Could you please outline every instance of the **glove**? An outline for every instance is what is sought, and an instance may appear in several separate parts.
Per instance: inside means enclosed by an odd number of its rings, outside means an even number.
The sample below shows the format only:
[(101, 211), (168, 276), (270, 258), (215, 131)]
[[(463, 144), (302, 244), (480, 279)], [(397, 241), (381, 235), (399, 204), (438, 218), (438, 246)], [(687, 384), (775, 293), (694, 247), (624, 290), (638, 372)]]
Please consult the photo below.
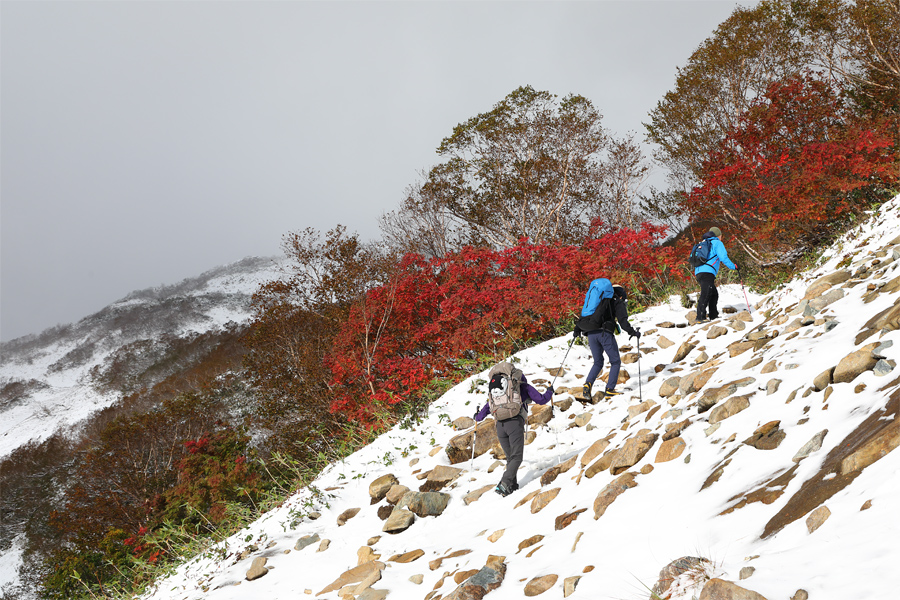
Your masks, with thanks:
[(550, 393), (551, 391), (551, 397), (555, 395), (555, 390), (553, 386), (552, 385), (549, 388)]
[(582, 334), (582, 332), (580, 328), (576, 325), (574, 328), (573, 333), (573, 338), (575, 339), (579, 338)]
[(640, 340), (641, 332), (639, 328), (635, 328), (634, 331), (634, 335), (633, 333), (632, 336), (629, 337), (635, 337)]

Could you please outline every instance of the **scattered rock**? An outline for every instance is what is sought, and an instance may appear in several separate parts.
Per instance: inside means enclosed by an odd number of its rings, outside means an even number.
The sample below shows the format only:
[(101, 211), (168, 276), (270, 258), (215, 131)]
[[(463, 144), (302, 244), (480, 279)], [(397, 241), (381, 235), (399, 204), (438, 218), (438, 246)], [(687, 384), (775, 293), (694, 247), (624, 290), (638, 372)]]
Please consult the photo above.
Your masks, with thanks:
[(767, 382), (766, 389), (767, 395), (771, 395), (777, 392), (782, 381), (781, 379), (773, 378)]
[(545, 538), (543, 535), (535, 535), (524, 540), (518, 544), (518, 549), (517, 554), (524, 549), (534, 545), (538, 543)]
[(490, 484), (469, 493), (464, 496), (463, 500), (464, 504), (468, 505), (480, 499), (484, 493), (493, 489), (495, 486), (494, 484)]
[(660, 387), (659, 391), (659, 395), (664, 398), (667, 398), (675, 394), (678, 390), (682, 378), (678, 376), (674, 376), (664, 381)]
[(875, 375), (880, 377), (888, 375), (893, 369), (896, 365), (895, 361), (891, 360), (879, 359), (873, 368), (873, 371)]
[(823, 441), (828, 432), (828, 428), (819, 432), (802, 447), (795, 455), (792, 459), (793, 462), (798, 463), (813, 453), (821, 449)]
[(812, 533), (824, 524), (824, 522), (830, 517), (831, 512), (826, 506), (822, 505), (812, 512), (806, 520), (806, 523), (809, 533)]
[(394, 534), (404, 531), (410, 527), (415, 520), (415, 514), (404, 508), (395, 508), (383, 526), (382, 531)]
[(580, 461), (581, 466), (584, 467), (589, 464), (607, 448), (610, 443), (608, 439), (601, 439), (594, 442), (584, 453)]
[(791, 600), (809, 600), (809, 595), (807, 591), (802, 589), (798, 589), (792, 597)]
[(355, 516), (360, 512), (360, 508), (351, 508), (344, 511), (338, 516), (337, 521), (337, 526), (343, 526), (348, 521)]
[(555, 585), (558, 579), (558, 575), (554, 574), (550, 574), (534, 578), (525, 585), (524, 594), (527, 597), (531, 597), (539, 595), (548, 590)]
[(652, 589), (652, 593), (659, 598), (668, 597), (666, 593), (673, 582), (681, 575), (689, 571), (703, 571), (712, 567), (712, 563), (705, 558), (685, 556), (675, 560), (666, 565), (659, 573), (658, 579)]
[(685, 442), (680, 436), (663, 441), (654, 461), (656, 463), (661, 463), (673, 460), (681, 456), (687, 446)]
[(310, 535), (308, 535), (300, 538), (296, 543), (294, 549), (298, 551), (320, 540), (318, 533)]
[(564, 462), (549, 469), (542, 475), (540, 481), (542, 487), (550, 484), (561, 474), (566, 472), (576, 465), (577, 460), (577, 456), (573, 456)]
[(674, 345), (674, 342), (673, 342), (664, 336), (660, 336), (657, 340), (657, 344), (660, 348), (665, 349), (670, 347)]
[(316, 595), (321, 595), (333, 591), (338, 590), (350, 584), (359, 583), (369, 578), (373, 573), (382, 571), (385, 567), (385, 563), (377, 561), (373, 561), (353, 568), (346, 571)]
[(253, 559), (250, 569), (246, 572), (246, 580), (251, 581), (255, 580), (267, 574), (268, 570), (265, 566), (268, 558), (259, 556)]
[(455, 590), (443, 600), (481, 600), (487, 594), (501, 585), (506, 573), (505, 557), (489, 556), (486, 565), (474, 575), (464, 582)]
[(698, 412), (702, 413), (707, 411), (720, 401), (735, 393), (738, 389), (755, 383), (755, 378), (751, 377), (747, 377), (729, 383), (719, 387), (706, 390), (698, 402)]
[(677, 363), (683, 360), (697, 345), (689, 340), (682, 343), (682, 344), (677, 351), (672, 361), (673, 363)]
[(568, 526), (577, 519), (578, 515), (587, 510), (588, 509), (580, 509), (575, 511), (569, 512), (559, 516), (555, 520), (555, 530), (562, 530)]
[(458, 430), (463, 430), (468, 429), (476, 425), (476, 421), (472, 417), (464, 416), (458, 418), (452, 422), (453, 429)]
[(416, 574), (407, 579), (411, 582), (417, 585), (421, 585), (423, 583), (424, 579), (424, 575), (420, 574)]
[(552, 500), (556, 498), (562, 488), (554, 488), (554, 489), (536, 494), (531, 503), (531, 513), (534, 514), (538, 512), (548, 505)]
[(878, 343), (870, 343), (862, 348), (847, 355), (839, 361), (838, 365), (834, 369), (832, 381), (835, 383), (843, 383), (850, 382), (865, 371), (873, 369), (878, 360), (873, 353)]
[(406, 493), (410, 491), (408, 487), (397, 484), (398, 485), (393, 485), (387, 493), (385, 497), (388, 503), (392, 505), (396, 505), (402, 498)]
[(573, 423), (576, 427), (582, 427), (588, 424), (592, 418), (593, 414), (589, 412), (587, 412), (576, 416)]
[(742, 568), (739, 573), (739, 580), (743, 580), (747, 579), (752, 576), (756, 569), (752, 566), (748, 566)]
[(401, 554), (396, 554), (389, 558), (387, 562), (408, 563), (412, 562), (425, 555), (424, 550), (418, 549)]
[(704, 586), (700, 595), (699, 600), (766, 600), (765, 597), (753, 591), (745, 589), (731, 582), (716, 578), (708, 580)]
[(728, 328), (716, 325), (710, 328), (707, 332), (707, 339), (715, 339), (722, 336), (728, 334)]
[(574, 576), (565, 579), (563, 583), (564, 591), (564, 597), (567, 597), (573, 594), (582, 576)]
[(826, 387), (832, 383), (832, 378), (835, 371), (835, 367), (830, 367), (832, 368), (827, 369), (814, 378), (813, 382), (813, 386), (816, 391), (823, 391)]
[(610, 465), (610, 473), (616, 476), (639, 462), (649, 451), (655, 443), (659, 436), (657, 433), (646, 430), (642, 432), (626, 441), (622, 449), (618, 452)]
[(322, 539), (317, 550), (317, 552), (323, 552), (327, 550), (330, 546), (331, 540), (329, 539)]
[(488, 541), (492, 542), (493, 543), (500, 539), (503, 535), (505, 533), (505, 529), (501, 529), (496, 531), (487, 537)]
[(635, 477), (634, 473), (625, 473), (603, 488), (595, 499), (593, 506), (595, 520), (599, 519), (606, 511), (616, 498), (627, 490), (636, 486)]
[(491, 450), (492, 446), (498, 442), (494, 418), (487, 418), (477, 425), (475, 429), (453, 437), (447, 445), (446, 452), (451, 464), (455, 464), (468, 461), (472, 458), (472, 441), (475, 437), (475, 457), (479, 456)]
[(714, 424), (724, 420), (750, 407), (749, 395), (731, 397), (722, 404), (713, 408), (710, 412), (708, 419), (709, 424)]
[(761, 450), (771, 450), (777, 448), (784, 439), (786, 435), (784, 431), (779, 428), (780, 421), (776, 420), (765, 424), (757, 429), (752, 436), (743, 441), (744, 444), (749, 445)]

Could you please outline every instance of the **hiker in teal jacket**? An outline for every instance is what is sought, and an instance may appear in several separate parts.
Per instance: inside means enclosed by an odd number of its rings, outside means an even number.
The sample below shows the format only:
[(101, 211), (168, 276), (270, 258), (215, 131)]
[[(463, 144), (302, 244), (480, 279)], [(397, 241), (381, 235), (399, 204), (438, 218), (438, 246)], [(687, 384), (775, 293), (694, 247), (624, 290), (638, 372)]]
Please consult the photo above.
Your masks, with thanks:
[(697, 322), (718, 319), (718, 310), (717, 306), (718, 294), (715, 283), (715, 278), (719, 269), (719, 265), (723, 264), (731, 270), (737, 270), (738, 266), (730, 260), (724, 245), (720, 240), (721, 230), (717, 227), (712, 227), (702, 238), (710, 241), (710, 248), (707, 261), (695, 269), (695, 276), (700, 286), (700, 292), (697, 305)]

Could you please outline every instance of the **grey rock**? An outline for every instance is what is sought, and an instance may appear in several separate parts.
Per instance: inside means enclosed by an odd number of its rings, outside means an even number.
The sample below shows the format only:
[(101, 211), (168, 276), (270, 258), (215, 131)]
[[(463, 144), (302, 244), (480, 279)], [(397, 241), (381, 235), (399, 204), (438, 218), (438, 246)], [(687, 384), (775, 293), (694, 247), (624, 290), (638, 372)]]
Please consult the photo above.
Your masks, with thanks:
[(773, 378), (767, 383), (766, 387), (767, 395), (771, 395), (777, 392), (782, 381), (781, 379)]
[(252, 581), (264, 576), (268, 573), (268, 569), (265, 566), (267, 561), (267, 557), (256, 557), (252, 562), (250, 569), (246, 572), (246, 578), (248, 581)]
[(308, 535), (301, 538), (296, 542), (294, 549), (298, 551), (320, 540), (318, 533), (314, 534)]
[(884, 376), (888, 374), (892, 371), (895, 366), (894, 361), (890, 361), (882, 359), (879, 359), (875, 365), (873, 369), (874, 374), (878, 376)]
[(802, 447), (795, 455), (792, 459), (793, 462), (798, 463), (813, 453), (821, 449), (824, 439), (828, 432), (828, 430), (826, 429), (819, 432)]
[(746, 566), (748, 567), (743, 567), (740, 571), (739, 575), (739, 579), (742, 580), (747, 579), (752, 576), (756, 569), (751, 566)]

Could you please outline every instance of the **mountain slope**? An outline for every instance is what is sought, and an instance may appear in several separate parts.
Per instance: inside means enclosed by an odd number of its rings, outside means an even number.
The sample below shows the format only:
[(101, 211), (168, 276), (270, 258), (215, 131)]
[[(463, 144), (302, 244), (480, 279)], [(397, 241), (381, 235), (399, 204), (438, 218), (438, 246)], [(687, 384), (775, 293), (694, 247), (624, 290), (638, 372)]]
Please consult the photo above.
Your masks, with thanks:
[[(41, 441), (59, 429), (76, 424), (95, 412), (117, 401), (135, 385), (134, 381), (160, 361), (173, 346), (201, 335), (246, 323), (250, 316), (250, 298), (260, 284), (277, 276), (280, 262), (272, 258), (248, 258), (173, 285), (137, 291), (74, 324), (52, 328), (39, 335), (20, 338), (2, 344), (0, 368), (0, 459), (28, 441)], [(156, 380), (150, 377), (145, 384)]]
[[(501, 599), (535, 595), (550, 598), (646, 598), (654, 584), (662, 597), (697, 598), (706, 579), (713, 578), (703, 598), (714, 597), (712, 587), (749, 589), (765, 598), (893, 598), (900, 585), (896, 539), (900, 533), (900, 460), (898, 427), (900, 332), (900, 196), (824, 254), (817, 268), (765, 297), (750, 295), (749, 313), (739, 285), (720, 288), (720, 307), (731, 307), (717, 322), (691, 326), (676, 299), (631, 318), (644, 331), (639, 350), (620, 336), (628, 379), (623, 396), (585, 407), (571, 399), (591, 364), (588, 348), (573, 345), (556, 385), (555, 413), (532, 411), (534, 439), (526, 447), (517, 492), (504, 499), (490, 491), (503, 471), (485, 443), (492, 425), (479, 425), (473, 460), (470, 416), (486, 398), (486, 372), (474, 375), (434, 402), (422, 423), (396, 427), (371, 445), (326, 470), (314, 484), (210, 552), (186, 563), (145, 597), (155, 599), (319, 598), (481, 598)], [(517, 354), (513, 359), (537, 387), (551, 383), (572, 338), (560, 338)], [(660, 569), (682, 556), (708, 559), (701, 570), (677, 568), (660, 578)], [(385, 524), (409, 517), (415, 511), (410, 527), (384, 532)], [(394, 481), (410, 490), (439, 491), (437, 495), (402, 494), (402, 487), (387, 488)], [(247, 580), (253, 564), (260, 578)]]

